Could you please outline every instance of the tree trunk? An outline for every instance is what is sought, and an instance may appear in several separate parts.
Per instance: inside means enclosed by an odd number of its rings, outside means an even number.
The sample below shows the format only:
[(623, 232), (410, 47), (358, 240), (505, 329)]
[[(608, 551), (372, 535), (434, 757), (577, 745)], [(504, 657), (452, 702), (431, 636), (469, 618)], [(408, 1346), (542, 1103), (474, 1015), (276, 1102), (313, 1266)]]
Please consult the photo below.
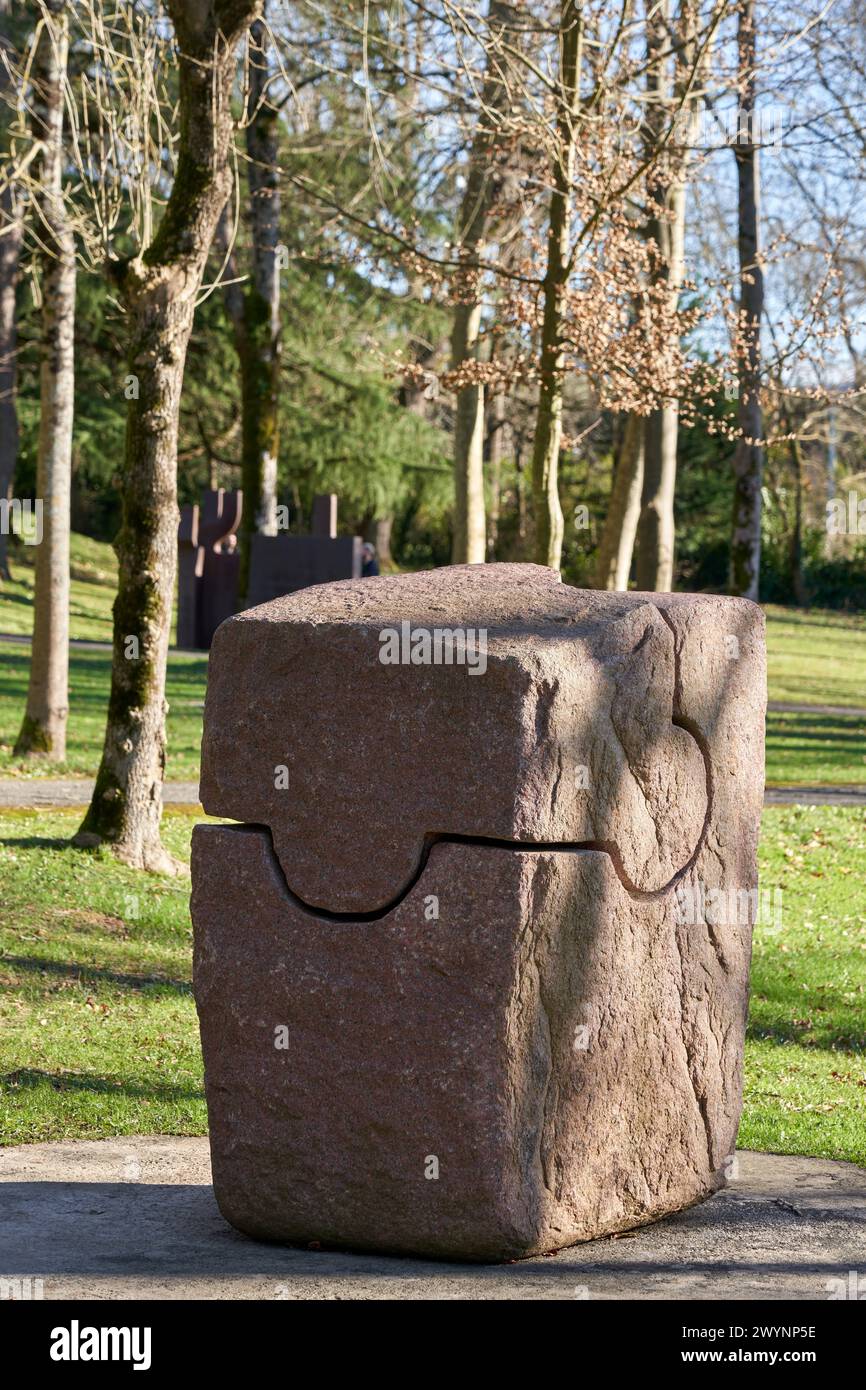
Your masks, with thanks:
[[(836, 414), (835, 407), (831, 405), (827, 412), (826, 484), (826, 498), (828, 506), (837, 498), (837, 482), (836, 478), (837, 466)], [(824, 537), (824, 553), (827, 558), (832, 558), (836, 551), (837, 536), (834, 529), (826, 527)], [(849, 344), (849, 350), (854, 360), (854, 386), (862, 388), (862, 370), (859, 365), (856, 353), (852, 351)]]
[[(243, 503), (240, 526), (239, 602), (243, 607), (248, 595), (252, 535), (276, 535), (277, 481), (281, 347), (278, 256), (280, 205), (278, 166), (278, 113), (266, 98), (268, 33), (259, 19), (251, 26), (249, 44), (250, 61), (246, 135), (250, 200), (251, 276), (244, 287), (239, 283), (238, 256), (233, 248), (226, 265), (225, 303), (232, 325), (240, 372), (242, 437), (241, 472)], [(227, 204), (218, 223), (217, 240), (225, 252), (230, 247), (232, 234), (230, 209)]]
[(559, 570), (565, 524), (558, 493), (558, 466), (562, 432), (563, 389), (565, 356), (562, 341), (563, 313), (569, 273), (569, 251), (572, 189), (574, 174), (576, 127), (580, 101), (579, 89), (582, 54), (583, 21), (578, 0), (562, 0), (559, 29), (560, 63), (557, 97), (558, 111), (546, 267), (543, 289), (543, 315), (540, 352), (540, 387), (537, 419), (533, 447), (532, 474), (536, 562)]
[(795, 434), (790, 441), (790, 456), (794, 480), (795, 515), (789, 545), (789, 573), (791, 588), (795, 603), (802, 608), (808, 606), (808, 602), (803, 569), (803, 506), (804, 474), (801, 443)]
[(739, 397), (738, 402), (738, 438), (734, 459), (734, 494), (729, 586), (734, 594), (756, 600), (759, 594), (763, 465), (763, 422), (760, 398), (761, 370), (760, 336), (764, 297), (759, 235), (760, 201), (759, 154), (753, 136), (756, 102), (756, 38), (753, 0), (742, 0), (738, 29), (738, 55), (740, 82), (740, 127), (734, 149), (738, 179), (738, 249), (740, 273), (739, 339), (737, 345)]
[(394, 518), (391, 513), (374, 519), (368, 529), (367, 538), (374, 547), (381, 571), (384, 572), (395, 568), (391, 547)]
[[(18, 446), (16, 289), (18, 281), (23, 224), (10, 187), (5, 187), (0, 195), (0, 275), (0, 499), (12, 499)], [(8, 535), (5, 527), (0, 530), (0, 581), (11, 578), (8, 560)]]
[(523, 559), (525, 555), (528, 530), (528, 514), (526, 473), (522, 446), (518, 444), (515, 449), (515, 487), (517, 511), (517, 547), (519, 558)]
[[(678, 402), (670, 400), (652, 412), (646, 421), (644, 475), (637, 538), (636, 580), (639, 591), (669, 592), (672, 588), (675, 538), (674, 511), (678, 432)], [(670, 312), (677, 308), (684, 272), (685, 194), (684, 168), (672, 176), (663, 176), (650, 183), (651, 200), (663, 210), (649, 214), (647, 232), (658, 248), (658, 276), (667, 285), (667, 305)], [(669, 7), (666, 2), (657, 6), (648, 20), (648, 84), (651, 101), (649, 119), (650, 153), (664, 129), (672, 95), (667, 70), (671, 42), (668, 19)], [(680, 64), (687, 68), (689, 63), (684, 54)], [(685, 35), (687, 52), (689, 35)]]
[(37, 506), (42, 508), (42, 537), (36, 548), (33, 640), (26, 710), (14, 751), (16, 756), (45, 755), (58, 762), (65, 760), (68, 705), (69, 568), (72, 436), (74, 397), (75, 248), (62, 191), (64, 91), (68, 45), (68, 23), (64, 0), (50, 0), (38, 37), (33, 65), (32, 122), (34, 141), (42, 142), (36, 168), (40, 222), (39, 264), (41, 281), (40, 414), (37, 461)]
[(636, 584), (639, 591), (668, 592), (672, 590), (675, 534), (674, 513), (678, 432), (678, 408), (676, 402), (672, 402), (652, 412), (645, 423), (644, 469), (641, 510), (638, 526), (638, 543), (636, 567)]
[[(490, 130), (490, 113), (502, 108), (507, 95), (498, 67), (503, 59), (488, 54), (487, 73), (482, 90), (478, 128), (470, 155), (467, 182), (460, 213), (459, 254), (466, 267), (455, 278), (460, 299), (455, 309), (451, 342), (453, 371), (478, 359), (482, 307), (478, 295), (476, 262), (486, 236), (496, 184), (496, 171), (493, 166), (496, 132)], [(483, 456), (485, 415), (485, 393), (483, 383), (469, 382), (457, 389), (454, 449), (455, 507), (452, 547), (452, 563), (483, 563), (486, 557), (486, 535)], [(488, 13), (491, 42), (516, 22), (515, 6), (502, 0), (490, 0)]]
[(595, 581), (597, 589), (627, 591), (641, 502), (644, 464), (644, 419), (631, 411), (627, 417), (615, 464), (611, 494), (600, 544)]
[(177, 549), (177, 439), (180, 392), (195, 303), (212, 238), (232, 181), (228, 155), (232, 132), (231, 100), (237, 40), (261, 9), (249, 0), (215, 0), (191, 6), (181, 0), (169, 0), (168, 10), (177, 34), (179, 53), (180, 136), (177, 171), (165, 213), (151, 245), (133, 260), (113, 264), (113, 277), (126, 308), (130, 372), (139, 378), (139, 395), (128, 406), (121, 529), (116, 541), (119, 585), (115, 602), (111, 692), (103, 752), (91, 803), (76, 840), (80, 845), (108, 841), (122, 861), (136, 867), (167, 871), (177, 867), (161, 845), (159, 833), (165, 765), (165, 683)]
[(250, 27), (250, 68), (246, 134), (252, 246), (252, 275), (244, 294), (241, 352), (242, 404), (242, 470), (243, 508), (240, 526), (239, 595), (243, 603), (248, 593), (251, 538), (253, 534), (276, 535), (280, 360), (279, 268), (278, 259), (280, 204), (278, 169), (278, 112), (267, 98), (267, 29), (259, 19)]
[[(452, 549), (452, 563), (480, 563), (484, 561), (486, 544), (483, 451), (485, 405), (483, 384), (475, 383), (458, 390), (455, 423), (455, 510)], [(478, 302), (456, 306), (452, 339), (452, 363), (454, 367), (470, 359), (477, 360), (478, 354), (481, 306)]]
[(505, 437), (507, 421), (507, 398), (501, 390), (494, 395), (490, 404), (488, 427), (488, 445), (490, 484), (490, 504), (488, 524), (488, 558), (492, 563), (496, 558), (501, 507), (502, 463), (505, 447)]
[[(0, 501), (12, 499), (18, 447), (16, 289), (18, 285), (23, 229), (20, 207), (11, 187), (7, 185), (0, 192)], [(10, 0), (0, 0), (0, 47), (15, 61), (14, 27), (10, 22)], [(0, 529), (0, 581), (11, 578), (8, 560), (8, 534), (5, 526)], [(9, 82), (6, 66), (0, 63), (0, 110), (4, 102)], [(0, 131), (6, 148), (6, 121), (0, 118)], [(7, 169), (2, 171), (3, 178), (8, 177)]]

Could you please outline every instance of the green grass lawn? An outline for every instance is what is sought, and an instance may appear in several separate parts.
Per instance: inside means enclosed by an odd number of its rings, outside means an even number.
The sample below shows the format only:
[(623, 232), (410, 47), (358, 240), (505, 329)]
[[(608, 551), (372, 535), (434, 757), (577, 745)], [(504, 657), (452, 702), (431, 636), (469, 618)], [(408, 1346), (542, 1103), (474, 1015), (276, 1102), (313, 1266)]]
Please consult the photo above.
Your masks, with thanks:
[[(23, 774), (41, 776), (63, 772), (72, 775), (94, 775), (101, 755), (105, 723), (105, 710), (110, 680), (110, 653), (72, 647), (70, 654), (70, 710), (66, 762), (62, 764), (40, 762), (23, 766), (11, 754), (25, 706), (29, 668), (29, 648), (0, 642), (0, 777)], [(197, 779), (198, 775), (207, 657), (175, 652), (170, 654), (167, 682), (168, 715), (168, 776), (174, 780)]]
[(866, 784), (866, 718), (772, 711), (767, 714), (766, 737), (766, 779), (769, 784)]
[[(202, 1134), (206, 1127), (197, 1026), (190, 986), (190, 929), (187, 881), (146, 877), (118, 865), (106, 852), (73, 851), (66, 843), (78, 816), (65, 812), (7, 812), (0, 816), (0, 1127), (5, 1143), (143, 1133)], [(853, 808), (775, 808), (765, 811), (761, 886), (782, 890), (782, 926), (760, 925), (756, 931), (741, 1147), (848, 1159), (866, 1165), (866, 994), (866, 909), (856, 886), (866, 878), (866, 814)], [(186, 859), (194, 816), (168, 813), (165, 840), (176, 856)]]
[[(105, 852), (75, 851), (66, 842), (79, 820), (78, 814), (11, 812), (0, 817), (0, 1132), (6, 1144), (36, 1140), (142, 1133), (202, 1134), (206, 1128), (200, 1049), (190, 983), (191, 929), (188, 911), (189, 880), (146, 876), (120, 865)], [(164, 841), (178, 857), (187, 858), (193, 816), (167, 813), (164, 825)]]
[(845, 705), (866, 708), (866, 614), (848, 614), (818, 610), (798, 610), (766, 605), (769, 700), (812, 704)]
[(747, 1054), (744, 1114), (739, 1145), (760, 1150), (850, 1159), (866, 1166), (866, 894), (866, 814), (858, 808), (784, 808), (765, 809), (760, 854), (762, 886), (781, 889), (781, 925), (759, 924), (755, 932)]
[[(29, 668), (29, 646), (0, 641), (0, 776), (95, 775), (102, 746), (106, 706), (110, 680), (110, 653), (72, 647), (70, 654), (70, 712), (66, 763), (41, 762), (21, 766), (11, 755), (25, 706)], [(170, 708), (168, 723), (168, 776), (176, 780), (197, 779), (201, 736), (201, 722), (207, 671), (207, 657), (174, 652), (169, 657), (167, 692)], [(73, 639), (111, 641), (116, 565), (111, 546), (74, 534), (71, 549), (71, 595), (70, 634)], [(31, 635), (32, 627), (33, 575), (33, 549), (20, 545), (12, 559), (13, 581), (0, 585), (0, 633)]]
[[(110, 545), (73, 533), (71, 540), (70, 567), (71, 571), (70, 636), (75, 639), (111, 642), (112, 636), (112, 608), (116, 584), (116, 558)], [(16, 546), (10, 558), (13, 581), (0, 583), (0, 632), (28, 636), (32, 633), (35, 548), (22, 545)]]

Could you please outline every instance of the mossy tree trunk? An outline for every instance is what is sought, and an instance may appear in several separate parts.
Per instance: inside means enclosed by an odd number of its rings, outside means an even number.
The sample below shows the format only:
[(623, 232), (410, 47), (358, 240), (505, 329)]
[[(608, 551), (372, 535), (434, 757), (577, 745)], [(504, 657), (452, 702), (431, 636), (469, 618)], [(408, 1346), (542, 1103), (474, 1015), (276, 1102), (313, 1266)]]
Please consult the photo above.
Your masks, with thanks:
[[(18, 446), (16, 289), (19, 275), (20, 252), (22, 241), (22, 222), (10, 188), (6, 187), (0, 194), (0, 306), (0, 500), (12, 498)], [(0, 530), (0, 580), (11, 578), (8, 560), (8, 535), (5, 527)]]
[(65, 760), (68, 701), (69, 567), (72, 433), (74, 402), (75, 247), (62, 190), (64, 94), (68, 45), (68, 18), (64, 0), (50, 0), (39, 26), (32, 71), (31, 117), (34, 141), (40, 143), (36, 163), (36, 196), (39, 218), (39, 266), (42, 303), (40, 331), (40, 420), (37, 453), (37, 507), (42, 507), (41, 538), (36, 547), (33, 638), (26, 709), (14, 751), (18, 757), (45, 756), (55, 761)]
[[(23, 229), (20, 207), (10, 185), (6, 184), (0, 192), (0, 500), (12, 499), (18, 447), (16, 289), (18, 285)], [(0, 47), (14, 56), (15, 46), (10, 0), (0, 0)], [(6, 117), (2, 102), (10, 82), (5, 67), (0, 63), (0, 135), (6, 148)], [(3, 526), (0, 530), (0, 581), (10, 578), (7, 529)], [(9, 177), (5, 169), (0, 172), (0, 180)]]
[(557, 97), (556, 147), (553, 165), (553, 191), (551, 196), (546, 270), (543, 285), (543, 313), (541, 337), (539, 402), (533, 446), (532, 481), (535, 538), (534, 555), (536, 562), (559, 570), (564, 532), (563, 516), (558, 491), (558, 467), (561, 442), (565, 356), (562, 338), (565, 303), (570, 267), (571, 202), (574, 176), (577, 122), (579, 114), (583, 32), (581, 6), (574, 0), (562, 0), (559, 25), (560, 58)]
[(754, 0), (743, 0), (738, 22), (738, 58), (740, 82), (740, 122), (734, 150), (738, 177), (738, 248), (740, 279), (738, 362), (738, 438), (734, 459), (734, 492), (729, 584), (733, 594), (757, 601), (759, 594), (763, 466), (764, 461), (762, 408), (760, 399), (761, 371), (760, 335), (764, 300), (764, 288), (759, 239), (760, 203), (759, 154), (753, 131), (756, 105), (756, 42)]
[(115, 600), (111, 689), (103, 752), (91, 803), (75, 842), (80, 844), (111, 843), (120, 859), (133, 866), (164, 872), (176, 867), (160, 841), (166, 738), (165, 682), (177, 551), (177, 441), (180, 392), (195, 303), (213, 234), (231, 184), (229, 151), (232, 135), (231, 97), (237, 41), (261, 9), (259, 0), (204, 0), (192, 6), (183, 0), (167, 0), (179, 47), (179, 149), (175, 179), (165, 213), (152, 242), (138, 257), (109, 267), (127, 314), (128, 370), (138, 381), (138, 395), (128, 403), (121, 526), (115, 545), (118, 558), (118, 592)]

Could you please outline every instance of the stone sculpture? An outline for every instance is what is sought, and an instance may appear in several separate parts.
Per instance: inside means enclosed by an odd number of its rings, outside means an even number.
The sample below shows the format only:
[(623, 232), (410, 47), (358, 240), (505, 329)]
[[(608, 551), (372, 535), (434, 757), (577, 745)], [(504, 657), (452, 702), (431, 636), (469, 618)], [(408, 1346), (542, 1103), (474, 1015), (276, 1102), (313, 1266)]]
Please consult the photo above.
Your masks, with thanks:
[[(764, 647), (762, 613), (747, 601), (712, 596), (583, 593), (537, 565), (490, 565), (320, 586), (248, 611), (221, 627), (214, 643), (205, 716), (201, 795), (206, 812), (245, 824), (197, 827), (193, 845), (195, 988), (204, 1052), (215, 1192), (226, 1219), (255, 1237), (472, 1259), (507, 1259), (557, 1248), (654, 1220), (709, 1195), (724, 1182), (737, 1132), (759, 821), (763, 789)], [(682, 911), (683, 892), (700, 888), (746, 908), (708, 920)]]

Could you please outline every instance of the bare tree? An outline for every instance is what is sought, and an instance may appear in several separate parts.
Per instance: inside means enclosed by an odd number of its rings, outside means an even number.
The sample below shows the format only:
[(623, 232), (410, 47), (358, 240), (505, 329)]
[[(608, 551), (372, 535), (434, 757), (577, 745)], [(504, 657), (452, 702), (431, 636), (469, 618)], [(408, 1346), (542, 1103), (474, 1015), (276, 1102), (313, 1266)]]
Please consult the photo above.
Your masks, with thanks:
[[(673, 588), (674, 540), (674, 504), (678, 435), (678, 401), (674, 398), (659, 403), (646, 420), (642, 497), (637, 536), (636, 579), (638, 590), (666, 592)], [(671, 28), (668, 0), (647, 7), (647, 58), (650, 107), (648, 123), (648, 142), (661, 142), (673, 103), (682, 96), (682, 83), (691, 77), (694, 17), (691, 4), (684, 0), (680, 8), (680, 45), (675, 54), (676, 77), (670, 78)], [(686, 190), (684, 155), (655, 164), (649, 183), (650, 213), (647, 233), (657, 249), (656, 276), (665, 283), (670, 314), (674, 314), (683, 282)]]
[(33, 138), (36, 148), (38, 194), (33, 200), (41, 308), (40, 363), (40, 418), (37, 463), (37, 505), (42, 507), (42, 538), (36, 549), (34, 623), (26, 710), (14, 750), (16, 756), (44, 755), (61, 762), (65, 758), (68, 705), (69, 574), (71, 462), (74, 396), (75, 245), (63, 193), (63, 145), (64, 101), (69, 33), (65, 0), (43, 0), (34, 38), (31, 105)]
[(126, 311), (130, 375), (137, 380), (137, 392), (128, 405), (121, 527), (116, 543), (119, 585), (115, 602), (111, 690), (103, 753), (90, 806), (75, 841), (79, 844), (110, 843), (124, 863), (162, 872), (177, 868), (160, 841), (166, 738), (165, 682), (177, 549), (177, 439), (180, 392), (194, 309), (215, 227), (227, 199), (232, 178), (229, 157), (233, 126), (231, 103), (237, 41), (261, 11), (260, 0), (167, 0), (179, 47), (179, 145), (176, 171), (164, 215), (152, 239), (134, 257), (110, 263), (111, 278)]
[[(579, 397), (594, 407), (641, 415), (688, 392), (695, 377), (685, 330), (695, 325), (702, 309), (681, 312), (675, 279), (683, 273), (668, 261), (669, 281), (659, 273), (647, 292), (647, 242), (634, 212), (654, 179), (677, 182), (671, 129), (678, 115), (670, 82), (659, 104), (658, 137), (644, 145), (633, 118), (646, 93), (636, 91), (636, 77), (646, 69), (636, 50), (644, 19), (637, 20), (633, 0), (600, 5), (552, 0), (542, 6), (513, 6), (514, 18), (497, 33), (491, 5), (447, 0), (446, 5), (424, 4), (428, 107), (446, 115), (429, 123), (430, 144), (447, 141), (432, 164), (441, 169), (466, 111), (473, 113), (476, 135), (456, 225), (464, 232), (455, 245), (444, 246), (434, 220), (395, 214), (384, 197), (381, 217), (307, 174), (298, 182), (343, 222), (349, 236), (367, 235), (378, 250), (388, 246), (403, 260), (407, 277), (428, 278), (435, 296), (446, 285), (458, 301), (451, 367), (439, 381), (456, 399), (454, 560), (483, 559), (483, 512), (482, 455), (484, 396), (526, 380), (538, 393), (532, 469), (536, 559), (559, 566), (564, 529), (557, 474), (564, 433), (564, 382), (571, 374), (583, 381)], [(692, 99), (708, 47), (733, 0), (680, 0), (679, 13), (692, 17), (694, 41), (688, 47), (661, 25), (655, 70), (675, 71), (686, 101)], [(507, 369), (503, 372), (498, 351), (481, 361), (482, 295), (496, 306), (493, 330), (506, 346)], [(387, 72), (405, 71), (395, 44), (385, 37), (377, 49)], [(488, 186), (494, 199), (483, 233), (475, 236), (472, 223)], [(416, 361), (402, 367), (407, 382), (417, 386), (425, 374)], [(387, 132), (391, 104), (379, 103), (379, 119)], [(667, 230), (669, 208), (652, 208)], [(629, 317), (636, 296), (640, 296), (641, 315)], [(468, 530), (478, 538), (470, 556)], [(345, 21), (350, 50), (354, 25)], [(364, 39), (372, 33), (365, 9)], [(525, 497), (522, 477), (516, 495)]]
[(758, 147), (754, 127), (756, 116), (756, 37), (754, 0), (741, 0), (738, 28), (738, 51), (740, 110), (737, 135), (734, 146), (738, 179), (738, 252), (740, 272), (740, 307), (737, 340), (738, 392), (738, 437), (734, 458), (734, 496), (729, 579), (732, 592), (757, 601), (759, 591), (763, 462), (761, 389), (761, 328), (764, 300), (764, 283), (760, 252), (760, 184)]
[[(482, 306), (478, 286), (477, 259), (490, 230), (490, 214), (495, 195), (498, 173), (496, 166), (498, 124), (508, 91), (500, 45), (515, 22), (514, 4), (491, 0), (488, 9), (487, 69), (481, 95), (478, 124), (469, 159), (466, 184), (458, 219), (458, 249), (464, 267), (456, 278), (457, 303), (455, 307), (451, 341), (452, 370), (459, 373), (463, 364), (479, 361)], [(454, 446), (455, 504), (452, 555), (453, 563), (482, 563), (486, 558), (486, 535), (483, 457), (485, 422), (485, 388), (482, 381), (470, 373), (468, 381), (457, 386)]]
[(251, 536), (256, 533), (275, 536), (277, 528), (277, 473), (279, 422), (280, 334), (278, 249), (280, 208), (278, 165), (278, 109), (268, 97), (268, 32), (262, 20), (256, 20), (250, 28), (246, 139), (249, 183), (252, 275), (244, 290), (242, 316), (235, 326), (241, 367), (242, 419), (242, 484), (244, 499), (240, 530), (240, 564), (239, 593), (242, 603), (247, 597), (249, 579)]
[(562, 433), (563, 384), (566, 357), (562, 339), (566, 295), (571, 268), (570, 244), (575, 155), (580, 98), (580, 80), (583, 46), (583, 17), (578, 0), (562, 0), (559, 19), (559, 69), (556, 93), (556, 136), (552, 163), (553, 183), (550, 204), (546, 270), (543, 282), (543, 308), (539, 372), (540, 384), (537, 420), (533, 445), (532, 476), (535, 529), (535, 558), (538, 563), (559, 569), (565, 525), (558, 493), (558, 464)]

